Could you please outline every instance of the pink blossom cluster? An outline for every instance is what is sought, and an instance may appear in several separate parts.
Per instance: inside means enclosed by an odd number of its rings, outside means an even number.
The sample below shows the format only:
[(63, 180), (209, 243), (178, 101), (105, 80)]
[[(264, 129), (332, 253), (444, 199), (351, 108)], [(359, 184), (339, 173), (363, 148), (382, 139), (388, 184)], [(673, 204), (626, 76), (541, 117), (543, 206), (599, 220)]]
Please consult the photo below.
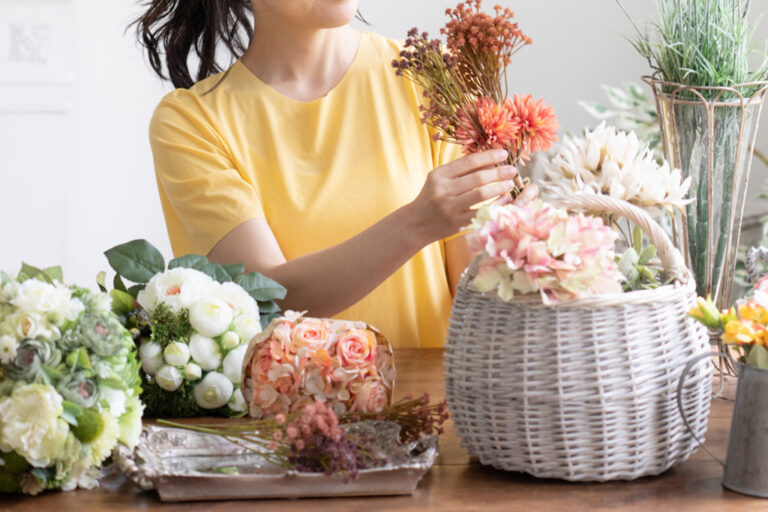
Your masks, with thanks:
[(306, 318), (287, 313), (273, 327), (270, 337), (256, 348), (248, 365), (247, 394), (250, 416), (258, 418), (269, 415), (300, 412), (304, 406), (317, 402), (327, 403), (337, 416), (351, 411), (376, 412), (383, 410), (391, 401), (394, 372), (391, 351), (388, 346), (379, 346), (375, 333), (363, 323), (339, 320)]
[(571, 215), (540, 200), (521, 196), (514, 202), (505, 197), (481, 208), (473, 222), (475, 230), (469, 241), (473, 251), (482, 252), (479, 271), (473, 282), (479, 291), (496, 291), (502, 300), (511, 300), (515, 295), (539, 292), (544, 304), (554, 304), (560, 300), (575, 299), (599, 294), (622, 293), (621, 282), (624, 278), (616, 266), (614, 248), (616, 233), (604, 224), (601, 218), (582, 215)]

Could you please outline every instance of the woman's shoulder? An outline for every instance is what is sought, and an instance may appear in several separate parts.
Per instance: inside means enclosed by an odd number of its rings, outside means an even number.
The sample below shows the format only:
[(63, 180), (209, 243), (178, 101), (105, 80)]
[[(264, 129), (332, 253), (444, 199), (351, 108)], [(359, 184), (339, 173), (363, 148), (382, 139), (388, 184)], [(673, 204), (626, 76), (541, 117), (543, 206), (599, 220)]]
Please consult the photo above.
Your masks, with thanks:
[(403, 45), (403, 40), (390, 38), (373, 32), (364, 32), (364, 37), (368, 37), (369, 44), (372, 54), (387, 60), (387, 63), (398, 57)]

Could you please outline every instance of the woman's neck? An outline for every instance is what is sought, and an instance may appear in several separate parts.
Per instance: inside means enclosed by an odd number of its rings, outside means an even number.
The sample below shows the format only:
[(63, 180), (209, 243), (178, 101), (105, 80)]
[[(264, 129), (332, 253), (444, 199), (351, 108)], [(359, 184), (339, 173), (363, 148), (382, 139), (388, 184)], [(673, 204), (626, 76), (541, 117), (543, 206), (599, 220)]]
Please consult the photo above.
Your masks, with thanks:
[(298, 101), (311, 101), (325, 96), (341, 81), (354, 60), (362, 33), (348, 25), (336, 28), (300, 30), (295, 27), (281, 27), (278, 21), (261, 18), (255, 25), (253, 38), (241, 61), (252, 72), (262, 81), (283, 95)]

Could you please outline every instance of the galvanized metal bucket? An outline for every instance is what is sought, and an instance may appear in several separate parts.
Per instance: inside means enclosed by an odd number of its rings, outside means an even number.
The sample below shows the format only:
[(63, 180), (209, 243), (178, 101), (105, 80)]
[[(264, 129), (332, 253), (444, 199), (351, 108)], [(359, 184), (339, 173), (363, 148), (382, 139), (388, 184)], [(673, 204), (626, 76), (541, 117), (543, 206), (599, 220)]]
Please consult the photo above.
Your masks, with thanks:
[[(679, 410), (686, 428), (704, 450), (715, 460), (724, 466), (723, 487), (736, 492), (757, 497), (768, 498), (768, 370), (762, 369), (734, 361), (729, 354), (721, 353), (699, 355), (688, 363), (679, 379), (677, 397)], [(738, 369), (738, 382), (725, 463), (709, 450), (690, 428), (682, 408), (681, 395), (686, 376), (696, 363), (707, 357), (721, 357), (731, 360)]]

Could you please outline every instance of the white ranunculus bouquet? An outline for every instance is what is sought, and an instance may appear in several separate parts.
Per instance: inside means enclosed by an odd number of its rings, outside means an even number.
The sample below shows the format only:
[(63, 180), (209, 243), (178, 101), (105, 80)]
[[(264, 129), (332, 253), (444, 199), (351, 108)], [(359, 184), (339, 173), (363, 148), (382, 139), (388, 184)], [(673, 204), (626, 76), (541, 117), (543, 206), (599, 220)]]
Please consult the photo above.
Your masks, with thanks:
[[(285, 297), (285, 288), (258, 273), (243, 274), (244, 265), (218, 265), (199, 255), (188, 255), (170, 261), (166, 270), (163, 256), (146, 241), (136, 240), (109, 250), (105, 253), (116, 274), (112, 292), (124, 325), (133, 331), (139, 355), (147, 414), (155, 417), (242, 416), (247, 412), (240, 387), (242, 362), (248, 343), (279, 310), (272, 299)], [(139, 284), (126, 288), (123, 278)], [(99, 280), (103, 287), (103, 273)]]
[(2, 272), (0, 282), (0, 492), (37, 494), (46, 489), (90, 488), (96, 485), (99, 469), (119, 443), (132, 447), (137, 443), (141, 427), (142, 405), (138, 397), (141, 390), (136, 355), (131, 336), (111, 310), (109, 295), (63, 284), (59, 267), (41, 270), (25, 265), (15, 278)]

